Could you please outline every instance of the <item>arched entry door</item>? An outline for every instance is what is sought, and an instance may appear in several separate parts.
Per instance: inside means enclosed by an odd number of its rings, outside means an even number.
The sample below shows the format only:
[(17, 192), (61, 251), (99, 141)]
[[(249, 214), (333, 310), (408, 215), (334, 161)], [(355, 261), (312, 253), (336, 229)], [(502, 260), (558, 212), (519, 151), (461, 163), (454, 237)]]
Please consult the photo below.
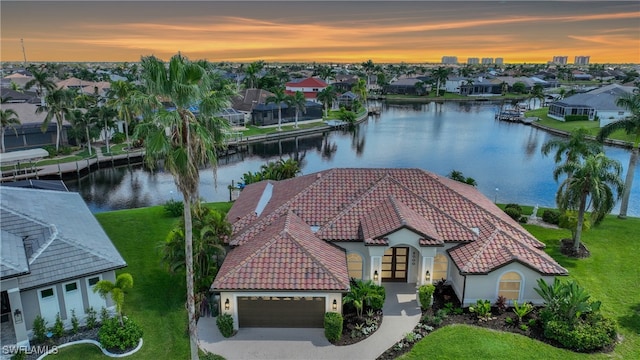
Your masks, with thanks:
[(394, 247), (386, 250), (382, 262), (382, 281), (389, 282), (407, 282), (408, 263), (409, 253), (409, 247)]

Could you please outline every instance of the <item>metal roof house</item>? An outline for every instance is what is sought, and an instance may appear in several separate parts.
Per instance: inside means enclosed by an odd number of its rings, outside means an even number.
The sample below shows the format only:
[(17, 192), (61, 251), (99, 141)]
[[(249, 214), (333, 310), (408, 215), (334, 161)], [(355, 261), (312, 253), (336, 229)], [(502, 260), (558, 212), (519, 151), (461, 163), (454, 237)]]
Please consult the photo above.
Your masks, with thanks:
[(100, 279), (115, 281), (115, 270), (125, 267), (126, 263), (78, 193), (0, 186), (0, 214), (1, 246), (0, 285), (2, 301), (2, 345), (28, 345), (34, 320), (40, 314), (51, 327), (58, 312), (66, 326), (70, 326), (72, 309), (82, 323), (87, 308), (92, 307), (98, 312), (103, 307), (112, 307), (111, 300), (107, 301), (91, 290)]

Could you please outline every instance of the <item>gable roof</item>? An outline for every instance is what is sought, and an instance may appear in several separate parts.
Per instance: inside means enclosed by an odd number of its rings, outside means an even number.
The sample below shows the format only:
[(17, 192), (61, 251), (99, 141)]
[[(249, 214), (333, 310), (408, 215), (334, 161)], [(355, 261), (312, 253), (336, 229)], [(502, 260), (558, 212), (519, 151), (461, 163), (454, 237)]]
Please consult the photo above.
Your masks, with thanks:
[[(400, 229), (407, 229), (420, 235), (420, 246), (441, 246), (447, 243), (461, 244), (451, 256), (456, 258), (456, 264), (469, 273), (483, 273), (517, 259), (541, 273), (567, 274), (568, 273), (543, 251), (544, 245), (513, 220), (474, 187), (419, 169), (354, 169), (343, 168), (327, 170), (282, 181), (265, 181), (249, 185), (244, 189), (228, 214), (228, 219), (233, 225), (233, 235), (227, 240), (232, 249), (230, 255), (239, 250), (248, 258), (252, 252), (246, 249), (247, 244), (264, 241), (264, 234), (271, 225), (283, 216), (292, 212), (308, 227), (318, 241), (338, 244), (342, 242), (363, 242), (365, 246), (387, 245), (386, 236)], [(491, 249), (505, 253), (500, 256), (485, 256), (486, 247), (482, 247), (487, 241)], [(501, 229), (497, 235), (492, 235), (491, 228)]]
[[(78, 193), (18, 188), (0, 186), (0, 211), (2, 235), (2, 264), (22, 264), (18, 266), (3, 266), (1, 275), (2, 279), (18, 276), (24, 273), (24, 263), (28, 264), (28, 274), (18, 277), (19, 286), (23, 290), (92, 274), (125, 267), (125, 262)], [(5, 252), (6, 247), (14, 248), (11, 252)], [(23, 251), (18, 250), (21, 245)]]
[(291, 211), (279, 217), (262, 231), (260, 236), (230, 252), (227, 256), (212, 286), (213, 289), (254, 290), (308, 290), (343, 291), (349, 288), (349, 279), (344, 251), (317, 238), (306, 223)]
[(291, 81), (286, 83), (285, 85), (286, 87), (301, 88), (309, 87), (314, 88), (324, 88), (328, 86), (326, 82), (319, 78), (314, 77), (310, 77), (300, 81)]

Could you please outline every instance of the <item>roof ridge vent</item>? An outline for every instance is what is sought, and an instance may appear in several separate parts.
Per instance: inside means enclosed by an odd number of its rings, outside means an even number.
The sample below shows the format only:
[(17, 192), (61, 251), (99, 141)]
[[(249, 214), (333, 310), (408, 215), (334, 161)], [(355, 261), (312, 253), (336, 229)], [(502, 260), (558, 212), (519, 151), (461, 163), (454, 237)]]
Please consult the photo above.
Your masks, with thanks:
[(273, 185), (269, 182), (268, 181), (265, 187), (259, 200), (255, 210), (256, 216), (258, 216), (259, 217), (266, 207), (270, 200), (272, 196), (273, 190)]

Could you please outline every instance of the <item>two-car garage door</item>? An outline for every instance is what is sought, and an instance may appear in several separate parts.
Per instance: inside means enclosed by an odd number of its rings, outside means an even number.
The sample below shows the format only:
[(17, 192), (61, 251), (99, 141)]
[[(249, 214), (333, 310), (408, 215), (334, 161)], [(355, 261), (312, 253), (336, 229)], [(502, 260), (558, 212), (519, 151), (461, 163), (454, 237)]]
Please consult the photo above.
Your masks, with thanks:
[(266, 296), (262, 297), (238, 297), (238, 307), (239, 327), (283, 327), (302, 328), (323, 327), (325, 308), (325, 297), (275, 297)]

